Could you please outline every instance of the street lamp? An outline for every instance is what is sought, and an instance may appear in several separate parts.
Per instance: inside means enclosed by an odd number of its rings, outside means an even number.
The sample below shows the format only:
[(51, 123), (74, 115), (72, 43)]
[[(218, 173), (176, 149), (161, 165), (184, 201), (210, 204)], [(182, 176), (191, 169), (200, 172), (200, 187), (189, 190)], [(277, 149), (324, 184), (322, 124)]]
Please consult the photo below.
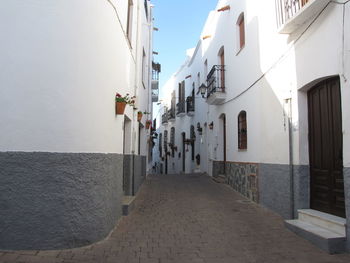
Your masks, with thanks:
[(199, 88), (199, 90), (202, 96), (202, 98), (205, 98), (205, 94), (207, 90), (207, 87), (203, 82)]

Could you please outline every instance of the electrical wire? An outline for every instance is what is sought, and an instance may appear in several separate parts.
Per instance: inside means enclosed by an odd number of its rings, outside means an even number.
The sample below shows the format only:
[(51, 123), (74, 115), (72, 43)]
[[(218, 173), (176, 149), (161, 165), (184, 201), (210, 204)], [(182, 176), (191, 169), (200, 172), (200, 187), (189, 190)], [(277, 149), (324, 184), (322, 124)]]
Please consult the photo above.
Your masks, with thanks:
[(256, 80), (247, 88), (243, 91), (234, 97), (218, 105), (224, 105), (228, 103), (237, 99), (247, 92), (252, 88), (262, 79), (278, 64), (282, 61), (294, 46), (309, 29), (323, 13), (330, 4), (331, 3), (339, 4), (342, 5), (346, 5), (350, 0), (345, 1), (347, 2), (342, 3), (335, 1), (330, 1), (317, 15), (306, 28), (293, 42), (282, 55), (278, 58), (276, 62), (274, 63)]

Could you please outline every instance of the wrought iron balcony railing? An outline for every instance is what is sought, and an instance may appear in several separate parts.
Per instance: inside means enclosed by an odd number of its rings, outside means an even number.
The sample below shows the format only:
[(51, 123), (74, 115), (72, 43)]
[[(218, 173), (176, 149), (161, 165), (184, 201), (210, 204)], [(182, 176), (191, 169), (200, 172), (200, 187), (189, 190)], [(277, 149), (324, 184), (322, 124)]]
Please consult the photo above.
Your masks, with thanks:
[(192, 112), (196, 111), (195, 110), (194, 98), (192, 96), (188, 96), (186, 100), (187, 108), (187, 113)]
[(285, 24), (285, 23), (296, 15), (310, 0), (275, 0), (276, 4), (276, 11), (278, 27), (280, 27)]
[(214, 93), (217, 92), (225, 92), (225, 66), (223, 65), (214, 65), (209, 73), (207, 77), (207, 97), (208, 97)]
[(168, 122), (168, 114), (166, 111), (162, 116), (162, 124), (167, 124)]
[(177, 107), (176, 114), (178, 115), (184, 113), (185, 113), (185, 101), (180, 101), (180, 102), (176, 104), (176, 109)]
[(161, 71), (161, 64), (153, 62), (152, 63), (152, 80), (159, 80), (159, 74)]
[(175, 117), (175, 108), (170, 108), (168, 111), (168, 120), (172, 120), (175, 119), (176, 115)]

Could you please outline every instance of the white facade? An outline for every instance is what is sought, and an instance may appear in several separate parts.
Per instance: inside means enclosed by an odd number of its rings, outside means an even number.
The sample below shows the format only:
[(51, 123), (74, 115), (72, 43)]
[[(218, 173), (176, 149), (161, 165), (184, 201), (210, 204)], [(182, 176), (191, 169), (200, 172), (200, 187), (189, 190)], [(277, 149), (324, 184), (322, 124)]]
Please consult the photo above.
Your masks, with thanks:
[[(343, 196), (348, 214), (350, 207), (349, 189), (350, 185), (349, 171), (350, 163), (349, 133), (350, 121), (349, 115), (350, 83), (350, 37), (349, 33), (350, 17), (350, 4), (345, 1), (310, 0), (288, 19), (280, 23), (276, 22), (281, 12), (277, 5), (288, 1), (269, 1), (249, 0), (243, 1), (219, 0), (216, 10), (210, 12), (199, 41), (193, 52), (188, 53), (183, 66), (172, 77), (164, 87), (168, 95), (175, 91), (177, 104), (179, 100), (179, 83), (185, 82), (185, 97), (190, 96), (194, 85), (195, 91), (195, 112), (193, 116), (186, 115), (159, 127), (158, 133), (163, 134), (175, 126), (177, 151), (174, 159), (168, 155), (168, 173), (184, 172), (189, 173), (200, 171), (213, 176), (224, 175), (228, 183), (247, 197), (272, 209), (287, 218), (296, 217), (296, 209), (310, 207), (310, 195), (309, 126), (308, 92), (324, 80), (335, 78), (339, 81), (341, 101), (341, 115), (339, 119), (342, 127), (342, 152), (338, 154), (343, 158), (345, 192)], [(225, 69), (224, 80), (224, 92), (214, 91), (212, 95), (202, 98), (198, 88), (204, 83), (209, 89), (210, 84), (207, 79), (213, 66), (223, 64)], [(200, 154), (200, 165), (199, 170), (191, 155), (191, 143), (185, 150), (185, 168), (179, 152), (183, 153), (181, 133), (186, 132), (186, 138), (190, 138), (190, 128), (192, 124), (196, 129), (195, 147), (195, 155)], [(246, 124), (247, 146), (239, 148), (239, 113), (246, 111)], [(243, 17), (245, 35), (242, 46), (240, 25)], [(171, 97), (165, 97), (164, 104), (167, 108), (171, 108)], [(224, 118), (226, 122), (226, 151), (224, 144)], [(166, 158), (158, 159), (159, 165), (166, 166)], [(203, 130), (201, 136), (197, 129), (198, 123)], [(165, 156), (164, 149), (161, 155), (155, 152), (155, 156)], [(220, 75), (215, 81), (223, 81)], [(213, 128), (209, 129), (209, 124), (213, 124)], [(216, 99), (216, 105), (211, 104)]]
[[(94, 0), (82, 1), (2, 1), (0, 11), (0, 28), (2, 43), (0, 54), (1, 65), (0, 116), (0, 151), (22, 151), (123, 153), (123, 130), (124, 116), (115, 115), (115, 93), (137, 95), (136, 107), (143, 111), (151, 112), (150, 83), (152, 56), (152, 17), (150, 5), (147, 6), (148, 18), (145, 13), (144, 1), (134, 1), (130, 41), (127, 35), (127, 27), (128, 1), (98, 1)], [(131, 120), (132, 142), (124, 152), (137, 152), (138, 124), (136, 120), (137, 111), (128, 106), (124, 117)], [(146, 83), (142, 84), (142, 64), (143, 50), (146, 56), (145, 67)], [(142, 154), (146, 155), (146, 131), (142, 130)]]
[[(96, 242), (106, 237), (115, 226), (117, 221), (122, 215), (124, 196), (136, 194), (145, 179), (148, 166), (150, 130), (145, 128), (147, 117), (137, 120), (137, 111), (152, 113), (152, 100), (151, 95), (153, 20), (150, 0), (119, 1), (115, 0), (34, 0), (30, 1), (14, 0), (5, 0), (0, 3), (0, 115), (0, 191), (2, 195), (0, 206), (7, 208), (0, 211), (3, 227), (0, 239), (0, 249), (16, 250), (31, 249), (62, 249), (83, 246)], [(124, 114), (116, 114), (116, 94), (136, 96), (135, 107), (127, 105)]]

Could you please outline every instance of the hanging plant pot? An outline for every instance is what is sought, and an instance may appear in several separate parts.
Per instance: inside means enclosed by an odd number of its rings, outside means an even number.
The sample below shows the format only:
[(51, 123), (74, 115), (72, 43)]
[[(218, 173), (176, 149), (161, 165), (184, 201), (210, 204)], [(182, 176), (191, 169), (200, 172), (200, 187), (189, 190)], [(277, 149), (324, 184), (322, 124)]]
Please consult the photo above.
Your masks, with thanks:
[(149, 129), (151, 125), (151, 121), (147, 120), (149, 121), (146, 121), (146, 129)]
[(142, 112), (138, 112), (137, 115), (137, 121), (139, 121), (140, 122), (142, 118), (143, 114)]
[(126, 104), (125, 102), (116, 102), (115, 107), (116, 115), (123, 115), (125, 110)]

